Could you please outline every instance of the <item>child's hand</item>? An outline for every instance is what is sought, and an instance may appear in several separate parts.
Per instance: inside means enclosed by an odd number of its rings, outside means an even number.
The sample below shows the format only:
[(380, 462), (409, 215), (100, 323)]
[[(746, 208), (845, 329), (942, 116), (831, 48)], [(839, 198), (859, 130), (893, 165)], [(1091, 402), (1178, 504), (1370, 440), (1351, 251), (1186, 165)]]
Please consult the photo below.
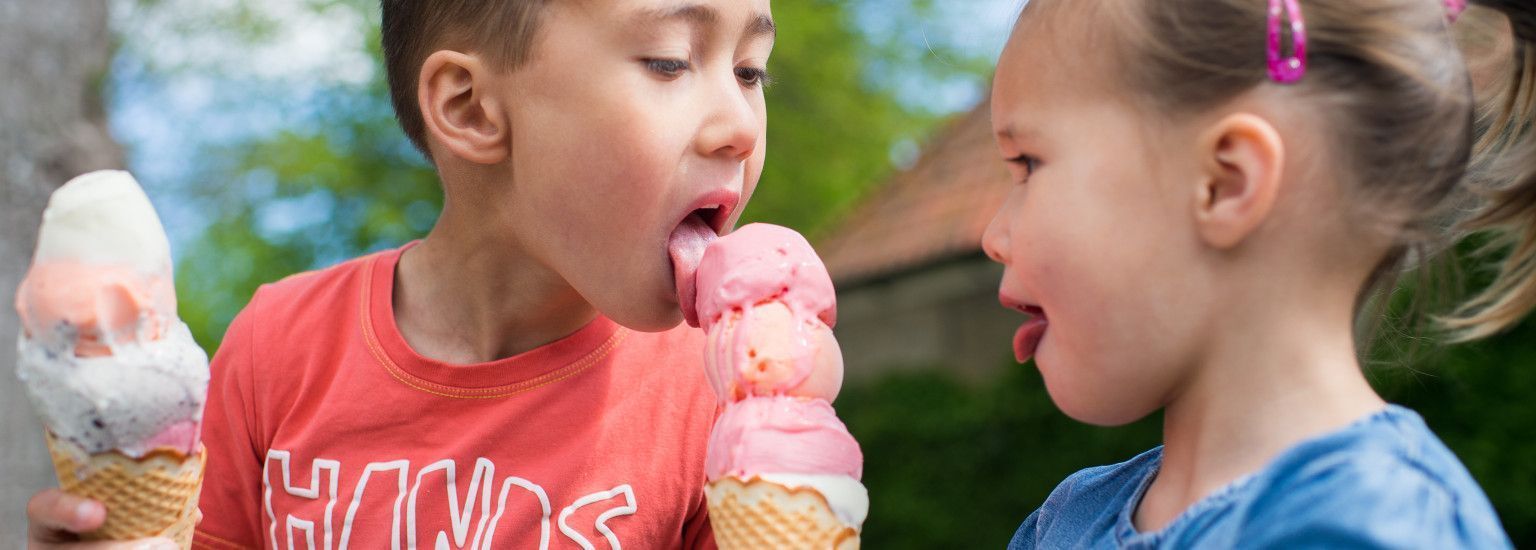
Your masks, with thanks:
[(178, 546), (172, 540), (161, 538), (142, 539), (131, 541), (103, 541), (81, 542), (79, 534), (100, 528), (105, 521), (106, 511), (101, 503), (69, 494), (57, 489), (48, 489), (35, 494), (30, 500), (27, 507), (29, 528), (28, 549), (34, 550), (72, 549), (87, 550), (177, 550)]

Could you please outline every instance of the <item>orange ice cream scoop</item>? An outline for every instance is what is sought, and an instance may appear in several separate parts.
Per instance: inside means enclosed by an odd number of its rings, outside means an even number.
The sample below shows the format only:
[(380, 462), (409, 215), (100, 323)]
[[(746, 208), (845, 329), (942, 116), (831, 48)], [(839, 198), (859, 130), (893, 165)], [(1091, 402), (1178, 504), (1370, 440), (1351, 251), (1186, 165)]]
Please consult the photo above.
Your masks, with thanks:
[(175, 310), (174, 292), (170, 279), (157, 274), (143, 274), (130, 267), (107, 265), (94, 265), (77, 261), (57, 260), (34, 264), (18, 289), (16, 302), (25, 335), (55, 349), (67, 349), (72, 343), (74, 356), (93, 357), (111, 355), (109, 342), (146, 341), (159, 340)]
[(750, 396), (786, 395), (834, 401), (839, 392), (844, 375), (842, 354), (831, 328), (816, 318), (799, 318), (782, 302), (772, 301), (728, 313), (711, 325), (708, 335), (705, 361), (707, 377), (719, 396), (726, 401), (735, 401)]

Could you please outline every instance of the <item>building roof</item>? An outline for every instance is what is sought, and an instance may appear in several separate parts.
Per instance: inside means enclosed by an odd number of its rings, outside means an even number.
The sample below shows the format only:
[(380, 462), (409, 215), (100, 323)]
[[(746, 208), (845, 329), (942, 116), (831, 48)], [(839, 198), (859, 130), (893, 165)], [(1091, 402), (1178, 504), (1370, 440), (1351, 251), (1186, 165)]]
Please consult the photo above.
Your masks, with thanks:
[(950, 122), (926, 147), (914, 166), (874, 189), (828, 232), (817, 247), (838, 286), (853, 286), (948, 259), (977, 254), (981, 249), (981, 238), (992, 216), (1002, 203), (1010, 187), (1010, 175), (998, 155), (992, 136), (989, 102), (984, 101), (974, 109)]

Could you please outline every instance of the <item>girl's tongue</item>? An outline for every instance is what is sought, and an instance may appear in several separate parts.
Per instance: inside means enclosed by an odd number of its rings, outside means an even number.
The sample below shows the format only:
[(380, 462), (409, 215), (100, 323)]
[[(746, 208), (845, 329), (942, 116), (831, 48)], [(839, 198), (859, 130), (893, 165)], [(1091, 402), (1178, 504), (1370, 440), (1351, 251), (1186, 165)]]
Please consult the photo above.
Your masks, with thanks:
[(1048, 327), (1048, 322), (1042, 312), (1031, 312), (1031, 318), (1022, 325), (1015, 334), (1013, 344), (1016, 358), (1019, 363), (1024, 363), (1033, 357)]
[(696, 304), (697, 288), (695, 282), (695, 276), (701, 259), (707, 246), (717, 238), (716, 232), (695, 212), (688, 216), (669, 236), (668, 249), (672, 262), (674, 279), (680, 307), (687, 323), (695, 328), (700, 326)]

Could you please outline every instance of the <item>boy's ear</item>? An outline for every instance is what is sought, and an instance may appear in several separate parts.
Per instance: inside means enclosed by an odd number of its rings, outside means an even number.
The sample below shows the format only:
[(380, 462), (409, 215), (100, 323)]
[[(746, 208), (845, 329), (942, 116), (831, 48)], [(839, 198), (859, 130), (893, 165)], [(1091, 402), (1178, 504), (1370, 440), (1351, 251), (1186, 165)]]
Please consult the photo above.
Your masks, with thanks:
[(1201, 237), (1208, 245), (1220, 249), (1230, 249), (1241, 243), (1266, 219), (1274, 206), (1281, 182), (1285, 153), (1283, 142), (1275, 128), (1266, 120), (1255, 115), (1239, 113), (1222, 118), (1205, 132), (1198, 143), (1202, 169), (1200, 184), (1196, 191), (1196, 220)]
[(504, 108), (494, 94), (487, 93), (493, 76), (479, 57), (449, 50), (440, 50), (429, 55), (422, 66), (418, 81), (417, 96), (425, 130), (431, 139), (454, 155), (479, 164), (494, 164), (507, 158), (510, 139)]

